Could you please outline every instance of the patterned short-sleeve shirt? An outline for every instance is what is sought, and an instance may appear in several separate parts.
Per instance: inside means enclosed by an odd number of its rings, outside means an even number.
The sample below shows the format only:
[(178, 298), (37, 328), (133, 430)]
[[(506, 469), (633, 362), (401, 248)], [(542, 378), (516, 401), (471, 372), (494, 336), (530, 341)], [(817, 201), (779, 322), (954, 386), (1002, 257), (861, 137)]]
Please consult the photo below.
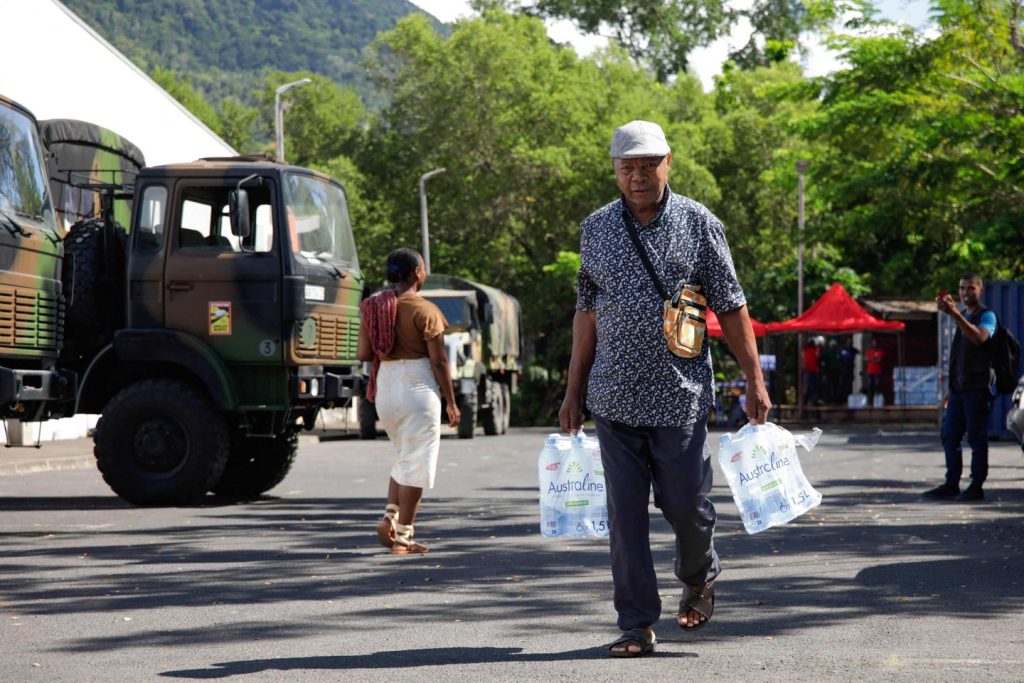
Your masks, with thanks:
[(666, 291), (673, 293), (681, 283), (700, 284), (709, 306), (715, 313), (727, 313), (747, 303), (738, 281), (721, 222), (702, 204), (666, 190), (667, 195), (654, 219), (641, 227), (620, 198), (590, 215), (581, 225), (577, 310), (596, 312), (597, 343), (595, 361), (588, 380), (587, 405), (591, 412), (603, 418), (635, 426), (672, 427), (689, 425), (706, 415), (713, 401), (713, 375), (709, 346), (705, 343), (699, 357), (687, 359), (671, 354), (662, 336), (663, 302), (629, 236), (624, 221), (633, 222)]

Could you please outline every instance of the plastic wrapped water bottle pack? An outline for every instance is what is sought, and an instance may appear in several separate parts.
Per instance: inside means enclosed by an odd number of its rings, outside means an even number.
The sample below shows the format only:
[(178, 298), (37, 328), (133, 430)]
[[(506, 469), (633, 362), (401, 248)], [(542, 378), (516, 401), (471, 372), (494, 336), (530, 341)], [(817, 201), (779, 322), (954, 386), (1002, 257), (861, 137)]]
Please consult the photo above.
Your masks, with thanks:
[(538, 459), (541, 534), (550, 537), (560, 536), (579, 537), (591, 536), (606, 537), (609, 533), (609, 526), (604, 475), (598, 439), (584, 435), (581, 430), (576, 436), (549, 435)]
[(719, 463), (727, 479), (746, 531), (753, 534), (772, 527), (785, 524), (820, 504), (822, 497), (810, 484), (803, 473), (796, 450), (797, 444), (809, 451), (815, 447), (821, 434), (820, 428), (797, 436), (771, 422), (761, 425), (746, 425), (734, 434), (725, 434), (720, 438)]

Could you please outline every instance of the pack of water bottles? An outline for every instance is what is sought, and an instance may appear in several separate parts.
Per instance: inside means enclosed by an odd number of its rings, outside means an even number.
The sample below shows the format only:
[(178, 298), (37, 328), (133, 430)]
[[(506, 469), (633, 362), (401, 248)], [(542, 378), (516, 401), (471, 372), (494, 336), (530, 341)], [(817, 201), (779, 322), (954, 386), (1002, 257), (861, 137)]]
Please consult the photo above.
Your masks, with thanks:
[(560, 536), (579, 537), (591, 536), (606, 537), (609, 533), (609, 525), (605, 481), (598, 440), (584, 435), (581, 431), (575, 436), (552, 434), (547, 438), (538, 460), (541, 534), (550, 537)]
[(727, 479), (746, 531), (751, 534), (786, 523), (820, 504), (822, 497), (808, 482), (803, 472), (797, 455), (796, 446), (800, 445), (808, 451), (814, 448), (821, 434), (820, 428), (797, 436), (771, 422), (761, 425), (748, 424), (734, 434), (721, 436), (718, 456), (720, 465)]

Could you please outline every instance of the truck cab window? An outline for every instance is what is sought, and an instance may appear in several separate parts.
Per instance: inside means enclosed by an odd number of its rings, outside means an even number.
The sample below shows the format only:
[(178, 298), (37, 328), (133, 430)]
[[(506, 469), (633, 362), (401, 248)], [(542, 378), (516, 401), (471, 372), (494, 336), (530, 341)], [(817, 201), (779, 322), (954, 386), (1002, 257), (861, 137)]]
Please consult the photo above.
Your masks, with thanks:
[(160, 249), (163, 243), (167, 191), (164, 186), (155, 185), (147, 187), (144, 191), (140, 208), (139, 221), (136, 240), (137, 248), (144, 251), (156, 251)]
[(178, 246), (182, 249), (217, 253), (224, 252), (252, 253), (273, 251), (273, 223), (269, 189), (265, 188), (247, 188), (250, 204), (250, 234), (244, 238), (232, 234), (228, 197), (232, 187), (226, 186), (191, 187), (183, 191), (178, 234)]

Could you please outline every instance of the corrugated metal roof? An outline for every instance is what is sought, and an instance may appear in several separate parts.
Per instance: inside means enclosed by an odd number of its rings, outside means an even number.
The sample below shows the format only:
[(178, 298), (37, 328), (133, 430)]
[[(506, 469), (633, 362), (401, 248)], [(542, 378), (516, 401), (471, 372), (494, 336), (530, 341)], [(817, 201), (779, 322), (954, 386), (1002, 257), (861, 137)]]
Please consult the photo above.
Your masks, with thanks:
[(935, 317), (937, 313), (935, 301), (931, 300), (918, 300), (898, 298), (892, 299), (860, 299), (859, 303), (873, 315), (886, 320), (927, 320)]

